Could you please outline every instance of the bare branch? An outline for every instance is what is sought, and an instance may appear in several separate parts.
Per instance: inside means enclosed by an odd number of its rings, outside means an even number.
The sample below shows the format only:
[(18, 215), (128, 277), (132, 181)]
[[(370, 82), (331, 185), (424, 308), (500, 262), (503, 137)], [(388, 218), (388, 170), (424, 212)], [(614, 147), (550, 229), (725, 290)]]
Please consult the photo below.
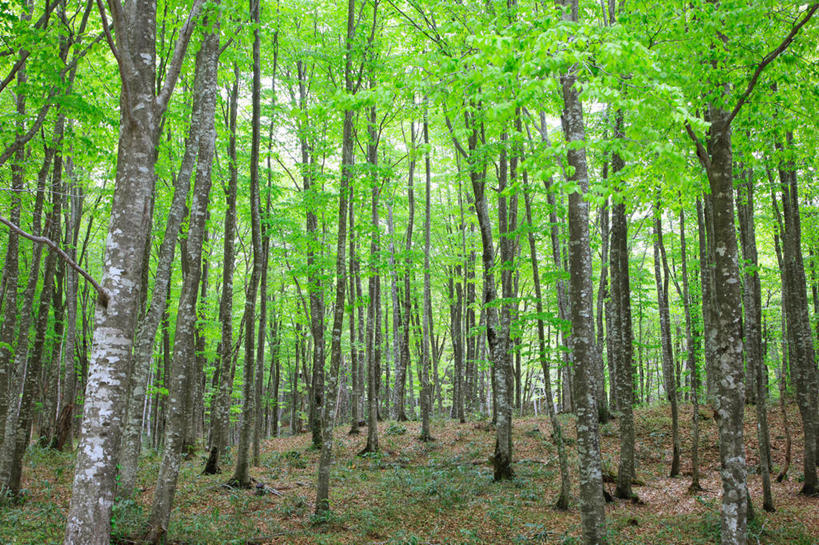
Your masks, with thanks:
[(109, 301), (109, 295), (101, 285), (84, 269), (80, 266), (63, 250), (53, 241), (46, 237), (38, 236), (28, 233), (9, 220), (0, 215), (0, 222), (6, 225), (10, 230), (19, 235), (34, 242), (47, 245), (54, 251), (72, 268), (85, 278), (95, 289), (99, 295), (99, 301), (106, 309)]

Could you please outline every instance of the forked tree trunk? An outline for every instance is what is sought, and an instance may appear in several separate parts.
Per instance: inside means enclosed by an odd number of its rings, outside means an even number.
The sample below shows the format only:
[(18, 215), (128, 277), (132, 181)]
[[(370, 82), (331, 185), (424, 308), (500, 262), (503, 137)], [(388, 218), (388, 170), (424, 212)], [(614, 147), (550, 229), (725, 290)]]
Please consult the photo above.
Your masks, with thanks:
[(80, 444), (78, 450), (65, 535), (65, 545), (96, 545), (109, 543), (116, 470), (121, 436), (122, 418), (139, 296), (139, 283), (134, 271), (142, 271), (143, 250), (150, 228), (155, 172), (156, 147), (162, 118), (181, 69), (181, 63), (202, 1), (195, 0), (189, 18), (180, 31), (161, 91), (156, 91), (156, 0), (139, 0), (129, 9), (112, 12), (117, 37), (116, 50), (122, 85), (121, 114), (116, 183), (106, 245), (102, 282), (109, 299), (97, 301), (93, 349), (89, 366)]
[(189, 409), (190, 391), (196, 377), (192, 376), (195, 366), (195, 333), (202, 254), (211, 184), (211, 174), (216, 135), (214, 118), (217, 95), (217, 81), (219, 38), (219, 22), (216, 18), (211, 28), (211, 32), (206, 35), (196, 57), (195, 93), (200, 95), (201, 116), (196, 169), (196, 177), (189, 217), (189, 226), (185, 248), (190, 269), (184, 278), (178, 306), (170, 378), (167, 413), (165, 428), (165, 446), (157, 478), (147, 540), (158, 544), (166, 535), (186, 439), (185, 432)]

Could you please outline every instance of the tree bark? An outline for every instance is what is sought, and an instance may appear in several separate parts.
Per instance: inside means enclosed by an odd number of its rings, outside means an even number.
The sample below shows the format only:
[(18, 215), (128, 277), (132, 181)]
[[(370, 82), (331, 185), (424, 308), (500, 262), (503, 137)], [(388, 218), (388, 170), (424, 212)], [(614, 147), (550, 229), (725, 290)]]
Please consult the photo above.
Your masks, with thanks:
[[(571, 345), (575, 369), (574, 396), (577, 424), (581, 519), (584, 543), (588, 545), (604, 545), (607, 541), (598, 428), (597, 402), (593, 388), (593, 369), (595, 360), (594, 329), (592, 318), (592, 264), (589, 237), (589, 203), (586, 199), (588, 184), (584, 123), (575, 66), (560, 77), (563, 102), (563, 128), (569, 148), (567, 154), (568, 165), (574, 170), (569, 179), (577, 185), (577, 189), (569, 195), (569, 297), (572, 328)], [(563, 0), (564, 19), (576, 23), (578, 5), (577, 0)]]
[(229, 177), (226, 195), (227, 205), (224, 223), (222, 281), (219, 311), (219, 319), (221, 326), (221, 338), (219, 346), (219, 362), (217, 371), (219, 378), (216, 394), (211, 406), (210, 453), (203, 474), (214, 474), (220, 471), (219, 462), (229, 443), (228, 433), (230, 417), (231, 392), (232, 388), (233, 330), (232, 318), (233, 310), (233, 283), (235, 267), (236, 207), (238, 177), (236, 147), (236, 132), (238, 108), (238, 94), (239, 74), (238, 65), (234, 65), (234, 80), (229, 92), (227, 123), (229, 129), (228, 158)]
[(754, 378), (746, 381), (747, 385), (756, 388), (757, 435), (758, 439), (759, 466), (763, 489), (763, 510), (770, 512), (774, 511), (771, 487), (770, 468), (770, 449), (767, 416), (767, 393), (763, 373), (768, 373), (763, 359), (761, 330), (762, 312), (761, 287), (758, 271), (758, 259), (754, 219), (754, 196), (753, 171), (746, 171), (745, 178), (739, 184), (737, 200), (737, 214), (739, 222), (743, 262), (743, 271), (744, 281), (743, 302), (745, 314), (744, 326), (745, 337), (746, 373)]
[(249, 453), (256, 413), (256, 406), (262, 400), (256, 399), (255, 381), (264, 379), (255, 375), (255, 369), (256, 305), (257, 292), (263, 266), (259, 178), (261, 94), (260, 43), (260, 8), (258, 0), (250, 0), (250, 16), (254, 25), (253, 54), (253, 69), (251, 99), (252, 105), (250, 171), (250, 198), (253, 265), (245, 305), (245, 313), (246, 327), (243, 378), (243, 407), (234, 473), (229, 481), (232, 485), (247, 488), (251, 483), (249, 472)]
[(670, 478), (679, 475), (680, 469), (680, 451), (677, 383), (671, 334), (669, 303), (669, 272), (663, 239), (662, 224), (662, 214), (658, 198), (654, 211), (654, 271), (660, 319), (660, 329), (662, 353), (662, 365), (666, 397), (670, 401), (672, 422), (672, 456)]
[(214, 118), (217, 93), (217, 80), (219, 37), (219, 20), (215, 19), (196, 56), (196, 70), (200, 87), (194, 90), (201, 94), (201, 132), (198, 142), (196, 177), (189, 217), (189, 225), (185, 248), (190, 269), (184, 278), (178, 306), (170, 378), (167, 414), (165, 428), (165, 446), (157, 478), (147, 540), (152, 543), (159, 543), (167, 532), (182, 457), (184, 453), (186, 424), (190, 407), (190, 391), (192, 387), (195, 355), (195, 329), (203, 247), (211, 182), (211, 172), (216, 136)]
[[(158, 94), (156, 87), (156, 0), (139, 0), (132, 9), (112, 11), (117, 38), (116, 44), (109, 36), (109, 45), (116, 50), (122, 84), (120, 129), (116, 181), (101, 283), (110, 297), (107, 306), (98, 301), (96, 311), (93, 349), (89, 366), (82, 427), (65, 535), (65, 545), (88, 545), (107, 544), (110, 539), (110, 525), (124, 405), (139, 293), (138, 271), (142, 270), (143, 250), (151, 225), (152, 195), (155, 183), (156, 148), (161, 121), (177, 79), (201, 1), (194, 2), (188, 19), (179, 34), (165, 80)], [(103, 24), (107, 26), (107, 14), (102, 10)]]
[(543, 317), (543, 296), (541, 287), (536, 244), (534, 234), (534, 225), (532, 221), (531, 200), (526, 172), (524, 170), (524, 196), (526, 216), (526, 220), (529, 225), (528, 238), (535, 294), (536, 310), (538, 315), (537, 326), (539, 358), (544, 377), (545, 402), (552, 429), (552, 438), (557, 448), (561, 480), (560, 492), (555, 503), (556, 508), (564, 511), (568, 509), (570, 496), (570, 478), (568, 462), (562, 428), (555, 410), (551, 385), (551, 381), (546, 349), (546, 337)]

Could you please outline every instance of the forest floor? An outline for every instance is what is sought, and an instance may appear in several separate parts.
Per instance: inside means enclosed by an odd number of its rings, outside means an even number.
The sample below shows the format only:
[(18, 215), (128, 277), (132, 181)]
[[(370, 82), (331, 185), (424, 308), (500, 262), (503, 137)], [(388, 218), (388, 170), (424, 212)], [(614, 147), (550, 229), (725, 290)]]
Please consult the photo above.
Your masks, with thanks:
[[(485, 420), (461, 424), (448, 420), (433, 420), (434, 443), (419, 443), (419, 422), (379, 424), (381, 454), (356, 456), (366, 443), (366, 427), (359, 436), (347, 436), (348, 423), (336, 430), (336, 460), (331, 478), (331, 517), (318, 522), (313, 515), (318, 452), (309, 448), (309, 434), (271, 439), (264, 444), (260, 466), (252, 468), (252, 476), (278, 492), (256, 497), (254, 491), (223, 488), (228, 475), (200, 476), (205, 457), (197, 456), (183, 464), (167, 542), (179, 545), (234, 544), (569, 544), (580, 543), (580, 519), (576, 498), (567, 513), (551, 508), (559, 487), (557, 452), (551, 443), (549, 420), (541, 416), (514, 419), (514, 481), (493, 484), (489, 459), (494, 447), (494, 432)], [(690, 405), (681, 409), (682, 477), (668, 478), (671, 454), (671, 424), (668, 405), (636, 410), (638, 480), (643, 484), (634, 488), (642, 502), (617, 501), (606, 506), (610, 544), (702, 544), (719, 542), (720, 483), (716, 426), (709, 409), (701, 409), (701, 482), (705, 491), (690, 495)], [(24, 468), (25, 499), (21, 504), (0, 506), (0, 544), (61, 544), (71, 485), (74, 455), (30, 448)], [(772, 484), (776, 513), (764, 513), (761, 508), (761, 482), (757, 471), (755, 408), (747, 408), (745, 433), (750, 489), (757, 516), (749, 528), (749, 544), (819, 545), (819, 499), (800, 497), (802, 439), (796, 406), (788, 406), (788, 417), (793, 436), (793, 458), (788, 480)], [(143, 490), (135, 502), (119, 502), (114, 509), (114, 543), (132, 543), (148, 515), (159, 458), (155, 452), (148, 452), (141, 465), (140, 484)], [(618, 457), (618, 425), (616, 419), (600, 427), (605, 472), (616, 473)], [(769, 414), (775, 477), (785, 460), (784, 430), (780, 408), (771, 406)], [(573, 494), (577, 494), (574, 422), (570, 416), (562, 416), (571, 455)]]

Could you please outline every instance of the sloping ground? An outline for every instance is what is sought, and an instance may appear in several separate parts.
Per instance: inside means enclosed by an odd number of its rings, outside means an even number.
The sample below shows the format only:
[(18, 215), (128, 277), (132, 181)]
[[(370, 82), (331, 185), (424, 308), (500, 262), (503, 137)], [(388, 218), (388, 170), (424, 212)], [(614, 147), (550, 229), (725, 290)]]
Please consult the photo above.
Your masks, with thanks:
[[(579, 543), (580, 523), (576, 502), (566, 514), (550, 508), (559, 484), (556, 448), (551, 445), (548, 421), (541, 417), (514, 420), (515, 480), (495, 485), (488, 459), (494, 446), (494, 434), (487, 422), (472, 422), (462, 425), (446, 420), (433, 421), (434, 443), (418, 443), (419, 422), (380, 424), (382, 453), (358, 458), (367, 436), (348, 437), (346, 423), (336, 431), (336, 453), (331, 496), (333, 513), (328, 521), (316, 521), (313, 516), (317, 452), (309, 449), (309, 436), (284, 437), (266, 442), (261, 466), (252, 469), (253, 476), (277, 492), (256, 496), (253, 491), (224, 489), (227, 475), (202, 476), (203, 458), (184, 463), (169, 535), (170, 542), (184, 544), (261, 543), (284, 544), (494, 544)], [(618, 501), (607, 507), (610, 544), (691, 544), (718, 543), (720, 490), (716, 426), (708, 411), (702, 410), (700, 454), (703, 492), (691, 496), (687, 491), (690, 479), (690, 407), (681, 411), (684, 477), (667, 478), (670, 461), (670, 420), (667, 407), (653, 407), (636, 411), (638, 478), (644, 485), (635, 487), (640, 503)], [(28, 454), (25, 471), (26, 501), (0, 509), (0, 544), (60, 544), (71, 481), (73, 456), (33, 449)], [(750, 474), (749, 483), (757, 514), (750, 530), (752, 544), (819, 545), (819, 499), (799, 497), (802, 441), (796, 407), (790, 405), (788, 414), (793, 436), (793, 459), (789, 479), (774, 485), (775, 514), (762, 512), (760, 476)], [(120, 543), (132, 543), (149, 511), (158, 457), (149, 452), (141, 474), (142, 493), (136, 502), (117, 505), (113, 533)], [(617, 421), (601, 427), (604, 467), (616, 472), (618, 456)], [(770, 407), (774, 472), (784, 463), (784, 439), (781, 412)], [(751, 471), (757, 465), (755, 411), (751, 406), (746, 413), (746, 450)], [(563, 420), (571, 454), (571, 471), (576, 474), (573, 421), (567, 416)]]

